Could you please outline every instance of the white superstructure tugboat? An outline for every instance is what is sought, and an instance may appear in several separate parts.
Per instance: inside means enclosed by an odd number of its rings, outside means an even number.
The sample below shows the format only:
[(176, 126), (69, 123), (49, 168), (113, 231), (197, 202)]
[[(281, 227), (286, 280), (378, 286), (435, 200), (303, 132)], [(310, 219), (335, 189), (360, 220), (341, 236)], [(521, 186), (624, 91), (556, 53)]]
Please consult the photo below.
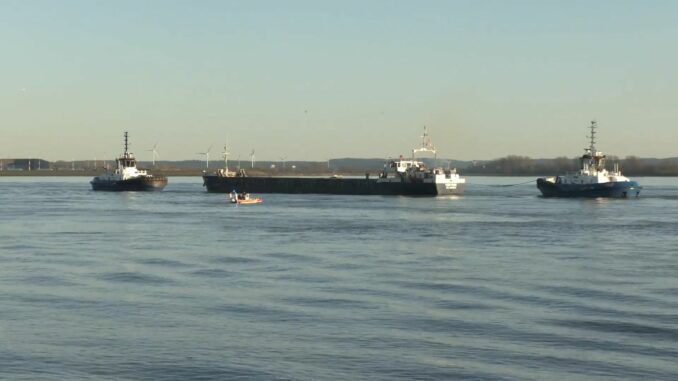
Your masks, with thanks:
[(124, 132), (124, 154), (116, 159), (117, 168), (113, 170), (96, 177), (90, 182), (93, 190), (98, 191), (161, 191), (166, 186), (168, 181), (165, 176), (156, 176), (148, 174), (146, 170), (139, 170), (136, 166), (137, 162), (133, 154), (128, 151), (128, 131)]
[(585, 154), (581, 158), (581, 169), (576, 172), (558, 176), (537, 179), (537, 186), (544, 197), (600, 197), (617, 198), (638, 197), (642, 188), (636, 181), (632, 181), (620, 173), (617, 163), (612, 171), (608, 171), (605, 167), (606, 156), (595, 148), (595, 138), (597, 122), (591, 121), (590, 147), (585, 150)]
[(459, 175), (455, 169), (432, 168), (428, 169), (424, 162), (416, 160), (416, 154), (419, 152), (430, 152), (436, 155), (436, 150), (429, 137), (425, 127), (424, 130), (421, 147), (412, 150), (412, 156), (411, 160), (406, 160), (402, 156), (397, 160), (390, 161), (380, 175), (377, 181), (377, 186), (387, 187), (398, 186), (404, 188), (406, 194), (423, 194), (446, 195), (459, 194), (463, 193), (464, 187), (466, 180)]

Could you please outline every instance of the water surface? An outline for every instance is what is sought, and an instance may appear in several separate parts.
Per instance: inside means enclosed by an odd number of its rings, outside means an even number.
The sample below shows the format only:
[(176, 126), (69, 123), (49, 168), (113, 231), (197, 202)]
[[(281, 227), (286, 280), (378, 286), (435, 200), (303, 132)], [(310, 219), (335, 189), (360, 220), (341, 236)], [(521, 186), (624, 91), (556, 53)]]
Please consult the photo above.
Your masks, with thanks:
[(540, 198), (534, 183), (512, 186), (530, 178), (469, 177), (465, 196), (432, 198), (310, 195), (264, 195), (264, 204), (234, 207), (225, 195), (205, 193), (199, 178), (173, 178), (163, 193), (106, 193), (90, 191), (87, 178), (0, 178), (0, 379), (33, 380), (185, 380), (190, 379), (337, 380), (678, 380), (678, 178), (639, 178), (644, 188), (641, 198), (629, 200), (568, 200)]

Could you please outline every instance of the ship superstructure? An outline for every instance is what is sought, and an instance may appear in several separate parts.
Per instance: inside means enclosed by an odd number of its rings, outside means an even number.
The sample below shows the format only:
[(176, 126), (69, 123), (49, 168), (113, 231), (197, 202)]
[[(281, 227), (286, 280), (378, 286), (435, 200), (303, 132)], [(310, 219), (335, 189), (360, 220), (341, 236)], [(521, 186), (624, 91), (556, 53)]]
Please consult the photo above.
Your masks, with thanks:
[(392, 160), (386, 165), (377, 182), (379, 184), (390, 184), (394, 185), (401, 184), (405, 186), (408, 184), (418, 184), (435, 186), (437, 194), (453, 194), (462, 193), (465, 182), (465, 179), (460, 176), (455, 169), (445, 169), (438, 167), (429, 169), (424, 162), (416, 160), (416, 154), (420, 152), (428, 152), (434, 154), (434, 160), (437, 159), (437, 152), (428, 135), (426, 128), (424, 128), (421, 147), (412, 150), (412, 156), (410, 160), (405, 159), (401, 156), (398, 160)]

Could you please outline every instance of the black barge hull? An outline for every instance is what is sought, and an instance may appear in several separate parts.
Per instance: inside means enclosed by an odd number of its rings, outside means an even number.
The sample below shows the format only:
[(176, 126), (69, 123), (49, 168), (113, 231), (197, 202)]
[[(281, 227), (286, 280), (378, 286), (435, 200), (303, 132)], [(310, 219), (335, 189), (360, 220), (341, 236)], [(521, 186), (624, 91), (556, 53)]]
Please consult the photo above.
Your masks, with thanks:
[(453, 195), (463, 193), (464, 184), (441, 184), (417, 182), (379, 182), (375, 179), (358, 178), (354, 179), (348, 178), (281, 177), (225, 177), (214, 175), (203, 175), (204, 185), (208, 192), (219, 193), (229, 193), (233, 191), (253, 193), (321, 194), (354, 195), (403, 195), (420, 196)]
[(168, 182), (166, 177), (155, 176), (152, 178), (137, 178), (128, 180), (114, 181), (106, 181), (102, 180), (96, 181), (95, 180), (91, 181), (92, 189), (95, 191), (146, 191), (144, 192), (153, 191), (162, 191)]

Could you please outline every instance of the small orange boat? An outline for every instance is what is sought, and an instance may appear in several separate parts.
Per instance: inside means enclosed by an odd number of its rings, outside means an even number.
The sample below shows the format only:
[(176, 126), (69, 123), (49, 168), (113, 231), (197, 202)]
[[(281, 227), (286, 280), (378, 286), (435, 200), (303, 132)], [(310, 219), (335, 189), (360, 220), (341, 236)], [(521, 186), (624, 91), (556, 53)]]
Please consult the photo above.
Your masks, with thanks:
[(230, 202), (236, 204), (253, 204), (262, 203), (263, 199), (262, 198), (254, 197), (255, 198), (250, 197), (250, 194), (245, 192), (241, 193), (238, 193), (234, 191), (230, 193)]
[(262, 203), (264, 199), (260, 198), (253, 198), (255, 199), (242, 200), (238, 200), (237, 203), (238, 204), (253, 204)]

